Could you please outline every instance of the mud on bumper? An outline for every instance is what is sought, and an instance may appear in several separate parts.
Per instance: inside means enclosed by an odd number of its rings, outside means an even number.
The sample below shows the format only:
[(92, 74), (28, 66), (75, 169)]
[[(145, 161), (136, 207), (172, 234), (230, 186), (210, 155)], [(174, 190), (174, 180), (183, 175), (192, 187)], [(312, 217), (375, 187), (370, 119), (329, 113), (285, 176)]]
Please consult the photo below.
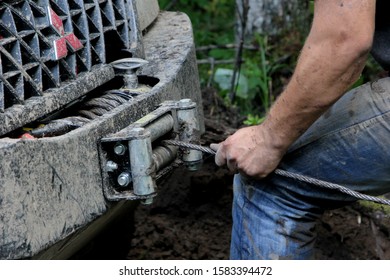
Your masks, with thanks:
[[(138, 72), (141, 77), (152, 77), (154, 81), (159, 81), (146, 93), (137, 95), (125, 103), (79, 128), (59, 136), (36, 139), (19, 139), (4, 137), (0, 139), (0, 222), (2, 229), (0, 233), (0, 259), (31, 258), (50, 247), (54, 249), (48, 254), (41, 254), (42, 258), (65, 258), (73, 252), (70, 242), (81, 244), (118, 212), (129, 207), (129, 202), (109, 202), (103, 192), (103, 178), (99, 145), (102, 138), (120, 131), (154, 110), (162, 103), (168, 100), (176, 101), (185, 98), (189, 98), (198, 104), (198, 115), (201, 131), (203, 124), (203, 117), (201, 107), (201, 99), (191, 24), (187, 16), (181, 13), (161, 12), (157, 19), (144, 36), (143, 41), (146, 61), (150, 62)], [(107, 81), (113, 79), (115, 75), (113, 67), (105, 63), (87, 83), (92, 89), (100, 86), (99, 80), (102, 76)], [(70, 85), (69, 95), (77, 94), (77, 85)], [(55, 97), (45, 98), (43, 102), (55, 102)]]

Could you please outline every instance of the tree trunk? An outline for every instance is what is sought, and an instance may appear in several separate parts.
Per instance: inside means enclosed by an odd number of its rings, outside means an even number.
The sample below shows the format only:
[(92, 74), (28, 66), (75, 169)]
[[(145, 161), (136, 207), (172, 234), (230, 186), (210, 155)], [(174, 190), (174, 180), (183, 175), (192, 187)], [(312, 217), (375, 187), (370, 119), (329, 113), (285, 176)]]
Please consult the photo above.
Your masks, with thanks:
[[(308, 24), (308, 16), (309, 12), (307, 0), (236, 0), (237, 8), (237, 34), (241, 39), (242, 30), (245, 29), (245, 38), (251, 37), (257, 33), (271, 35), (281, 34), (280, 33), (293, 27), (298, 29), (307, 30)], [(246, 8), (248, 9), (246, 14)]]

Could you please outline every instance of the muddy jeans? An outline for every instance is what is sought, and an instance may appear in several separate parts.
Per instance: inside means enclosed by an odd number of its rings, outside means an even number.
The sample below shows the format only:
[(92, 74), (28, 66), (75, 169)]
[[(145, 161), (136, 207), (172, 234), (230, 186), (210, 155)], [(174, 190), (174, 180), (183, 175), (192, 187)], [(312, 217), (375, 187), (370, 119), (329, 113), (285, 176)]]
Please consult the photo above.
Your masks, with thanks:
[[(345, 186), (356, 191), (372, 195), (382, 194), (390, 191), (390, 78), (384, 78), (372, 84), (366, 84), (347, 93), (319, 119), (291, 147), (278, 168)], [(231, 259), (309, 259), (313, 257), (315, 237), (315, 224), (325, 210), (343, 206), (354, 201), (353, 198), (334, 190), (327, 189), (272, 174), (262, 181), (253, 181), (236, 174), (234, 182), (233, 222), (231, 249)]]

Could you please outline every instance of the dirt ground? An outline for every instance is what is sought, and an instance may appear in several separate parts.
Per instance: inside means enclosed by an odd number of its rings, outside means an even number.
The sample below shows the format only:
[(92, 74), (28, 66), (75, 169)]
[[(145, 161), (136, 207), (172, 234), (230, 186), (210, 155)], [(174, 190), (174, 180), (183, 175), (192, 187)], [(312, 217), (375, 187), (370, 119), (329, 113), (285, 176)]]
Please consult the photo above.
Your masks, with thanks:
[[(170, 178), (160, 185), (159, 194), (151, 206), (139, 206), (135, 213), (135, 229), (131, 242), (131, 248), (127, 256), (128, 259), (140, 259), (159, 260), (163, 259), (210, 260), (224, 260), (229, 258), (231, 219), (232, 185), (232, 175), (225, 169), (216, 167), (213, 158), (207, 156), (201, 170), (194, 172), (190, 172), (183, 167), (176, 170)], [(356, 203), (344, 208), (327, 212), (318, 224), (318, 239), (316, 249), (316, 259), (329, 260), (353, 260), (390, 259), (390, 218), (381, 207)], [(206, 134), (202, 137), (203, 144), (221, 141), (243, 123), (238, 114), (224, 106), (218, 98), (213, 90), (205, 90), (203, 94), (206, 126)]]

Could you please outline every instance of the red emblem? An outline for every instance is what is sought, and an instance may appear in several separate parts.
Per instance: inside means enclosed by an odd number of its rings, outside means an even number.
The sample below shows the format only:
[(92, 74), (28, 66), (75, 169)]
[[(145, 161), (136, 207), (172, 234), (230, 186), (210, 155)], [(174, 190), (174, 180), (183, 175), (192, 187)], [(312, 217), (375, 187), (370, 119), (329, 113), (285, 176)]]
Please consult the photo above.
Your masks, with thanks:
[(54, 52), (54, 60), (58, 60), (67, 56), (68, 54), (68, 48), (70, 48), (72, 52), (74, 52), (83, 48), (81, 41), (76, 37), (74, 33), (65, 33), (64, 26), (62, 20), (52, 9), (53, 8), (48, 7), (48, 11), (49, 21), (51, 25), (61, 38), (53, 40)]

